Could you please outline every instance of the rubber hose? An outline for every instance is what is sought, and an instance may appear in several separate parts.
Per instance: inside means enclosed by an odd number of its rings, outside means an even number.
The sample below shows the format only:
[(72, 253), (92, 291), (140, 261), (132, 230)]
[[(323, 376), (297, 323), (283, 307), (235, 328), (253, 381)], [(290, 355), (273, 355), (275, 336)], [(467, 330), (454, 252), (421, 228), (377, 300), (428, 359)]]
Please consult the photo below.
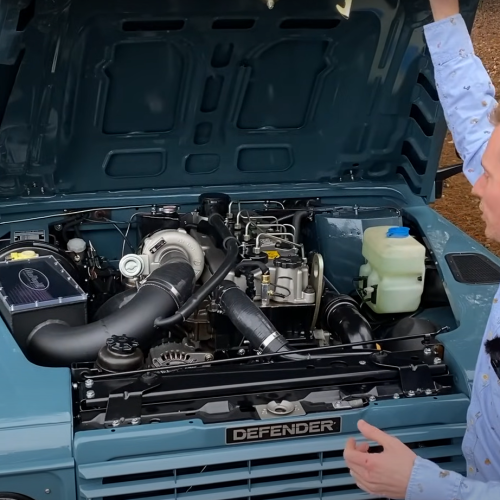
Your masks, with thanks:
[(310, 214), (306, 211), (298, 211), (293, 215), (293, 219), (292, 224), (293, 225), (295, 229), (294, 236), (294, 242), (296, 243), (300, 243), (300, 233), (302, 225), (302, 221)]
[(236, 278), (237, 277), (241, 276), (241, 270), (244, 268), (254, 268), (258, 267), (261, 271), (263, 275), (265, 275), (269, 274), (269, 269), (263, 262), (255, 260), (256, 261), (250, 260), (244, 260), (239, 263), (234, 270)]
[[(322, 316), (325, 329), (338, 335), (343, 344), (348, 344), (373, 341), (372, 328), (367, 320), (358, 309), (356, 301), (347, 295), (341, 295), (334, 293), (329, 293), (325, 296)], [(365, 349), (375, 349), (375, 344), (364, 344), (358, 348)]]
[(155, 319), (154, 324), (156, 327), (169, 328), (181, 322), (184, 322), (201, 304), (206, 297), (216, 289), (234, 267), (239, 255), (239, 247), (238, 243), (224, 223), (224, 219), (218, 214), (212, 214), (209, 219), (210, 224), (214, 227), (221, 239), (226, 250), (226, 255), (224, 261), (214, 274), (195, 292), (177, 312), (169, 317), (159, 317)]
[(193, 268), (185, 258), (178, 255), (151, 273), (132, 299), (117, 311), (109, 316), (92, 323), (81, 326), (72, 327), (58, 320), (49, 320), (35, 327), (27, 339), (28, 356), (34, 362), (43, 366), (60, 367), (67, 367), (76, 362), (94, 362), (102, 346), (106, 344), (106, 340), (114, 335), (125, 335), (137, 340), (141, 347), (150, 343), (156, 332), (152, 321), (160, 315), (172, 315), (192, 293), (196, 280)]
[(72, 221), (68, 222), (63, 226), (62, 231), (62, 236), (65, 243), (68, 243), (69, 239), (68, 232), (72, 229), (74, 230), (75, 234), (78, 238), (82, 238), (79, 229), (79, 225), (83, 222), (84, 222), (87, 217), (88, 216), (84, 215), (82, 216), (78, 216), (74, 219)]
[(216, 301), (220, 304), (222, 311), (239, 331), (252, 345), (256, 349), (265, 354), (280, 352), (280, 351), (287, 343), (286, 339), (280, 334), (276, 330), (270, 321), (254, 303), (234, 282), (228, 280), (223, 282), (222, 286), (218, 289)]
[(223, 313), (230, 319), (232, 323), (239, 331), (250, 343), (252, 347), (262, 354), (270, 354), (283, 353), (283, 359), (291, 361), (300, 361), (314, 359), (323, 359), (332, 356), (339, 356), (336, 354), (319, 354), (313, 355), (293, 350), (289, 345), (287, 340), (279, 333), (262, 311), (233, 281), (225, 281), (217, 291), (216, 301), (219, 303)]

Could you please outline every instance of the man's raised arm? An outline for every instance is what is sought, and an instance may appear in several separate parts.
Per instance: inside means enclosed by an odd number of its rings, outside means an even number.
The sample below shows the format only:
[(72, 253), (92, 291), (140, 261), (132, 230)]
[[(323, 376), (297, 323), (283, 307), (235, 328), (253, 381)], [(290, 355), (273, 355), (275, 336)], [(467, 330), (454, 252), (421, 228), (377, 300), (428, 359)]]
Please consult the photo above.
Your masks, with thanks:
[(459, 0), (430, 0), (434, 22), (425, 26), (424, 30), (434, 67), (434, 71), (438, 94), (448, 126), (452, 134), (456, 148), (464, 163), (464, 174), (473, 185), (483, 172), (481, 161), (486, 146), (494, 127), (489, 118), (492, 111), (496, 106), (494, 86), (480, 59), (476, 56), (471, 39), (463, 18), (459, 12)]

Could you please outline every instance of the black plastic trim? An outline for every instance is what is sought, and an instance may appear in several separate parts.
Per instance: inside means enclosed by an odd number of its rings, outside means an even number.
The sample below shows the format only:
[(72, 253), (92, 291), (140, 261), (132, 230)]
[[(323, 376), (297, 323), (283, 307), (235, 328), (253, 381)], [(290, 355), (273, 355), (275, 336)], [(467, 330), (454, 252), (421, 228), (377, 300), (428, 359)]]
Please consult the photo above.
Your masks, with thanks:
[(477, 253), (452, 253), (446, 255), (445, 258), (454, 276), (455, 280), (461, 283), (478, 285), (479, 284), (496, 284), (500, 283), (500, 267), (490, 259), (484, 255)]

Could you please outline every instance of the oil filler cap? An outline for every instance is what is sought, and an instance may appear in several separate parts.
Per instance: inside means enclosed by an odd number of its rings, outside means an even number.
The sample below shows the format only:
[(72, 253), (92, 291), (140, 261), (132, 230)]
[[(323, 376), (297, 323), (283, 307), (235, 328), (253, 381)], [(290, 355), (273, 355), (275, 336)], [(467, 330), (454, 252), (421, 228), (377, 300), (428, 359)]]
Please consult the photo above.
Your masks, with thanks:
[(387, 237), (392, 238), (405, 238), (409, 236), (409, 231), (411, 230), (407, 227), (391, 227), (387, 232)]
[(274, 259), (274, 264), (277, 268), (292, 269), (299, 269), (302, 265), (302, 259), (298, 256), (282, 256)]

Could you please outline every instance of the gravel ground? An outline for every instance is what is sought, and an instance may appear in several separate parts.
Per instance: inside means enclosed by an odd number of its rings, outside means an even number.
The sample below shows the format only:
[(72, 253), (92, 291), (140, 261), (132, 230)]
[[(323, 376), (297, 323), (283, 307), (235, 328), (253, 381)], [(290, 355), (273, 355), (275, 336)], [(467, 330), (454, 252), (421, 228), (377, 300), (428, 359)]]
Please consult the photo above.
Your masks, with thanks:
[[(481, 218), (477, 199), (471, 196), (471, 185), (462, 173), (448, 180), (447, 185), (443, 192), (444, 196), (433, 205), (434, 209), (440, 213), (458, 227), (490, 249), (496, 255), (500, 256), (500, 244), (486, 239), (484, 235), (484, 223)], [(496, 88), (498, 101), (500, 90), (500, 0), (483, 0), (478, 12), (472, 33), (472, 37), (476, 53), (482, 60)], [(457, 163), (460, 161), (455, 154), (454, 145), (449, 132), (444, 142), (441, 160), (441, 167)]]

